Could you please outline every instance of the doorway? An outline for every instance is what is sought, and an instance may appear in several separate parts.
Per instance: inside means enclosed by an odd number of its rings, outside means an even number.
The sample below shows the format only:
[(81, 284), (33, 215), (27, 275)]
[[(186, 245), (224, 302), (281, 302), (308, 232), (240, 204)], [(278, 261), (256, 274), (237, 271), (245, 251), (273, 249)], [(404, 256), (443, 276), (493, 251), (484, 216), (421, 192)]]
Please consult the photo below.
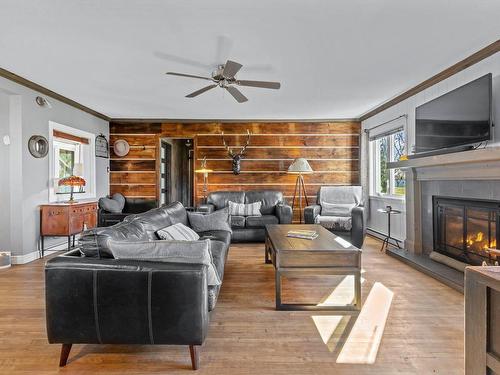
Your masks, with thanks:
[(194, 163), (194, 142), (192, 138), (162, 138), (160, 146), (160, 182), (159, 180), (160, 202), (161, 206), (172, 202), (179, 201), (186, 207), (192, 207), (194, 195), (194, 177), (193, 173)]

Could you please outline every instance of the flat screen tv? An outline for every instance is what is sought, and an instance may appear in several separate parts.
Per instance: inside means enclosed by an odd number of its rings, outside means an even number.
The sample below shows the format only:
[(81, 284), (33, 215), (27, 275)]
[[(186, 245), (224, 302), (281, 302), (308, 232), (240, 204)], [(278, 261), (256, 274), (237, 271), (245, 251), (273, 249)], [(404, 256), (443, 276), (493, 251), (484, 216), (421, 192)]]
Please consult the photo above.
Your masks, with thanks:
[(415, 154), (448, 152), (471, 146), (490, 140), (492, 136), (492, 74), (490, 73), (422, 105), (416, 108), (416, 131)]

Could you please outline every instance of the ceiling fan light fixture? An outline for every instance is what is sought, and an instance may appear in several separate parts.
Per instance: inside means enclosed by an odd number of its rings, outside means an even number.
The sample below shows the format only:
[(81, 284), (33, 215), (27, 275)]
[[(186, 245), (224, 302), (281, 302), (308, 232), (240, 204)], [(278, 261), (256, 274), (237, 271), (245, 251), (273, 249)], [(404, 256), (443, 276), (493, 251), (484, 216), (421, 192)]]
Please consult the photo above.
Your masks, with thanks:
[(205, 92), (210, 90), (218, 86), (223, 89), (227, 90), (238, 103), (242, 103), (248, 101), (248, 100), (239, 89), (233, 85), (279, 90), (281, 86), (280, 82), (244, 80), (237, 80), (235, 76), (239, 72), (243, 65), (231, 60), (227, 60), (226, 64), (219, 65), (213, 73), (211, 78), (202, 76), (172, 72), (166, 72), (167, 75), (171, 75), (190, 78), (209, 80), (214, 83), (186, 95), (187, 98), (193, 98), (198, 96)]

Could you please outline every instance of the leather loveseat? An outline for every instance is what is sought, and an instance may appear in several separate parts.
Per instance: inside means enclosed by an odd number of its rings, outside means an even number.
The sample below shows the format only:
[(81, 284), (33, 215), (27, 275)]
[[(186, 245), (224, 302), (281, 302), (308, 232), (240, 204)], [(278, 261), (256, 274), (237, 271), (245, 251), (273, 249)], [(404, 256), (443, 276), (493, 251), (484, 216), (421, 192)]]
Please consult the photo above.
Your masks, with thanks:
[[(49, 260), (45, 267), (46, 295), (46, 318), (49, 343), (62, 343), (60, 366), (65, 365), (72, 344), (128, 344), (189, 345), (193, 369), (198, 368), (198, 347), (204, 342), (208, 329), (209, 313), (215, 306), (221, 285), (207, 286), (207, 266), (202, 264), (171, 263), (136, 260), (114, 259), (107, 246), (111, 242), (137, 243), (138, 248), (146, 242), (157, 240), (155, 231), (172, 224), (181, 223), (188, 225), (187, 212), (180, 202), (175, 203), (140, 214), (128, 216), (124, 221), (111, 227), (97, 228), (84, 232), (80, 242), (80, 248)], [(225, 231), (212, 231), (198, 234), (204, 238), (209, 238), (213, 261), (217, 272), (222, 281), (230, 240), (230, 233)]]
[(209, 213), (226, 208), (229, 201), (247, 204), (261, 201), (262, 204), (260, 209), (262, 216), (231, 216), (232, 242), (263, 242), (265, 239), (265, 225), (270, 224), (290, 224), (292, 221), (292, 208), (285, 203), (282, 192), (269, 190), (261, 191), (225, 191), (211, 192), (207, 198), (207, 203), (199, 206), (198, 211)]

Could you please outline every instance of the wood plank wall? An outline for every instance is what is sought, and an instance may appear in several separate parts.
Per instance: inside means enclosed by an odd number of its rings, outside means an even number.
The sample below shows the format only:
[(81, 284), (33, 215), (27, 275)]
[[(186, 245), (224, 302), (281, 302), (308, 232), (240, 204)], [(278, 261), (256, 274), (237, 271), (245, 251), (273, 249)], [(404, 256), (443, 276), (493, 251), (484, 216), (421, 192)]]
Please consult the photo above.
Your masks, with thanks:
[[(360, 122), (343, 122), (286, 122), (208, 123), (150, 123), (114, 122), (110, 123), (110, 144), (111, 148), (110, 177), (110, 193), (121, 192), (127, 197), (138, 197), (158, 199), (158, 191), (157, 187), (159, 163), (158, 158), (160, 138), (164, 137), (193, 138), (195, 146), (195, 167), (200, 167), (201, 160), (206, 156), (208, 168), (215, 170), (209, 176), (209, 191), (224, 190), (254, 190), (267, 189), (283, 191), (286, 198), (291, 204), (296, 177), (286, 173), (288, 167), (296, 157), (304, 157), (308, 159), (315, 173), (305, 176), (307, 193), (310, 203), (314, 202), (318, 188), (322, 185), (354, 185), (360, 183), (359, 162)], [(233, 175), (231, 171), (231, 160), (223, 146), (220, 134), (224, 131), (226, 141), (232, 148), (245, 144), (247, 128), (253, 134), (241, 165), (241, 175)], [(118, 157), (113, 152), (112, 145), (118, 139), (126, 139), (132, 148), (126, 157)], [(195, 179), (195, 201), (199, 203), (202, 198), (202, 179)]]

